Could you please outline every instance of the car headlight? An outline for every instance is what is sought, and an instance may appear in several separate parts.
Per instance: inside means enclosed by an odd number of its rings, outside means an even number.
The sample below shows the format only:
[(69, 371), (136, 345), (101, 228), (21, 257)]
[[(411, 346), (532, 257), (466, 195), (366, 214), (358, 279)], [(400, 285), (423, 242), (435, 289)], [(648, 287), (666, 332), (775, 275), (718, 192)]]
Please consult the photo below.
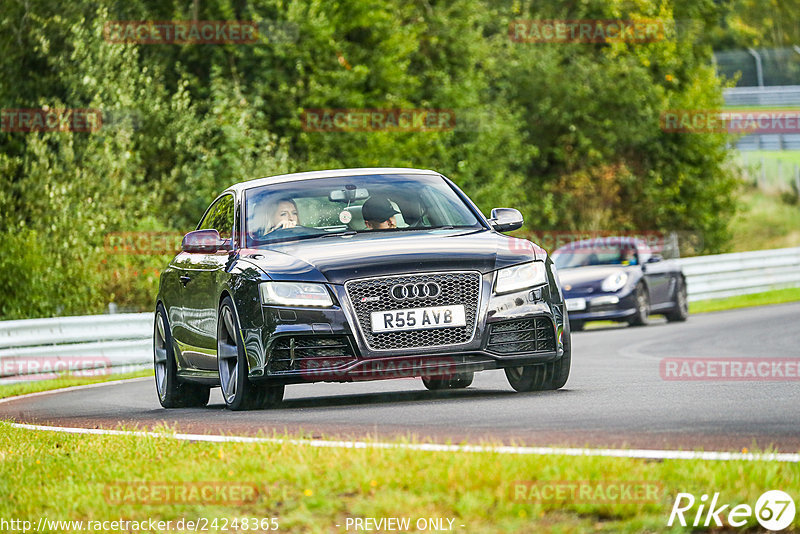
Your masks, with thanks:
[(614, 292), (624, 287), (628, 279), (628, 275), (624, 271), (620, 271), (610, 275), (604, 279), (601, 285), (602, 291), (609, 292)]
[(495, 290), (495, 294), (504, 294), (546, 284), (547, 278), (544, 262), (540, 261), (533, 262), (501, 269), (497, 271)]
[(329, 307), (334, 304), (327, 289), (323, 284), (303, 282), (280, 282), (270, 281), (261, 283), (259, 287), (260, 291), (261, 300), (263, 304), (268, 305), (302, 306), (315, 307)]

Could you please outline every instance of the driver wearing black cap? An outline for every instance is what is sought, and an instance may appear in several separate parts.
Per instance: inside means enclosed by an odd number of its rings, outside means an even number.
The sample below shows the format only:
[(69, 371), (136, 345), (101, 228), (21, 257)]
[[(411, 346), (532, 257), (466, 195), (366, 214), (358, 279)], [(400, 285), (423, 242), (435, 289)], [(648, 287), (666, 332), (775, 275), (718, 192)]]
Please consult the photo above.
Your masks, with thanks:
[(374, 230), (389, 229), (396, 228), (396, 224), (395, 215), (399, 213), (392, 205), (387, 197), (372, 196), (362, 205), (362, 215), (367, 229)]

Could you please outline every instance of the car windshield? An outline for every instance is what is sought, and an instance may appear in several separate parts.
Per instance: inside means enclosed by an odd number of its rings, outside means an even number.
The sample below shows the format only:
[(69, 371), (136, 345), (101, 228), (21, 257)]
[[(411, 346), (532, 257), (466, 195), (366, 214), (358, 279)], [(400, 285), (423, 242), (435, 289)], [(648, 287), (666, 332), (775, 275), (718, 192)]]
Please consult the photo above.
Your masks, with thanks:
[(552, 256), (557, 268), (562, 269), (581, 267), (586, 266), (609, 265), (637, 265), (639, 260), (639, 255), (634, 247), (630, 246), (614, 246), (604, 245), (600, 247), (596, 246), (572, 246), (568, 245), (555, 251)]
[(248, 247), (257, 247), (264, 244), (347, 233), (409, 231), (437, 228), (483, 228), (470, 208), (441, 177), (433, 175), (392, 175), (349, 176), (304, 180), (273, 184), (247, 190), (245, 194), (246, 242)]

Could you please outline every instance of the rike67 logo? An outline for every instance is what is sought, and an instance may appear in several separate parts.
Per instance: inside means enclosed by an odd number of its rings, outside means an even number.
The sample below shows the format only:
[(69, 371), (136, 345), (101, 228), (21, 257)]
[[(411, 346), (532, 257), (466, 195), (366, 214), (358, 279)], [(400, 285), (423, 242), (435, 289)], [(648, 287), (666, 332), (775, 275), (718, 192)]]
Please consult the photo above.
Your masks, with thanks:
[[(730, 504), (719, 504), (719, 493), (714, 493), (709, 503), (709, 495), (703, 494), (698, 500), (691, 493), (679, 493), (676, 498), (666, 526), (673, 526), (676, 519), (681, 526), (687, 526), (687, 515), (691, 526), (698, 527), (713, 527), (723, 527), (723, 520), (728, 525), (734, 527), (741, 527), (747, 524), (749, 519), (754, 516), (758, 523), (764, 528), (771, 531), (782, 531), (791, 525), (795, 517), (796, 510), (794, 500), (786, 493), (779, 490), (770, 490), (762, 494), (756, 502), (754, 508), (747, 504), (739, 504), (731, 508)], [(692, 514), (694, 506), (697, 505), (696, 513)]]

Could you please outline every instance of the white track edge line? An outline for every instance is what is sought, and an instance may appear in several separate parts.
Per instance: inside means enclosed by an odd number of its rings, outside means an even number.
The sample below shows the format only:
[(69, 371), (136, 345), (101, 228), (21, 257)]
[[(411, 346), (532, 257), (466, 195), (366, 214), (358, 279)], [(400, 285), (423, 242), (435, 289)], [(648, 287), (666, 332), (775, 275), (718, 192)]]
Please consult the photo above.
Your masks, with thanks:
[(72, 386), (25, 394), (8, 397), (0, 399), (0, 404), (22, 399), (30, 398), (65, 392), (87, 389), (91, 389), (101, 387), (129, 382), (149, 380), (153, 380), (153, 376), (147, 376), (143, 377), (139, 377), (124, 379), (108, 381), (97, 383)]
[(377, 442), (293, 439), (177, 433), (169, 434), (146, 431), (134, 431), (47, 426), (8, 422), (4, 424), (20, 429), (94, 435), (124, 435), (160, 438), (169, 438), (190, 441), (225, 443), (264, 443), (287, 444), (325, 448), (368, 449), (400, 449), (430, 452), (484, 452), (504, 454), (582, 456), (669, 460), (754, 461), (770, 461), (800, 463), (800, 453), (755, 453), (708, 451), (655, 450), (645, 449), (604, 449), (502, 446), (447, 445), (443, 444), (412, 444)]

